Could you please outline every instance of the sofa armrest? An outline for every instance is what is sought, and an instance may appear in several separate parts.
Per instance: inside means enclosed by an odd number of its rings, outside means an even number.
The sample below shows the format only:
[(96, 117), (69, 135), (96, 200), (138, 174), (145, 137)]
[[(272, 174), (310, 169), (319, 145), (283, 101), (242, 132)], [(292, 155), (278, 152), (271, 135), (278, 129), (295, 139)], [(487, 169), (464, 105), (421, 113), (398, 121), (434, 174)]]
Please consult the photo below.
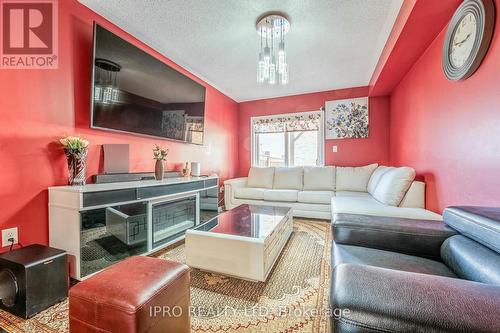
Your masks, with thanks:
[(246, 187), (247, 179), (247, 177), (240, 177), (242, 178), (237, 178), (226, 180), (224, 182), (224, 200), (226, 208), (227, 209), (231, 209), (237, 206), (238, 205), (234, 203), (234, 189), (237, 188)]
[(363, 265), (342, 264), (335, 268), (332, 281), (331, 302), (333, 309), (343, 309), (340, 316), (333, 318), (334, 332), (489, 332), (497, 331), (500, 326), (500, 286), (478, 283), (465, 280), (425, 274), (405, 272)]
[(410, 187), (403, 198), (399, 206), (399, 207), (416, 208), (425, 208), (425, 183), (418, 181), (413, 181)]
[(440, 252), (441, 246), (446, 239), (457, 234), (456, 231), (448, 227), (441, 221), (434, 221), (392, 217), (337, 213), (333, 215), (333, 231), (335, 243), (373, 248), (432, 258), (440, 258)]

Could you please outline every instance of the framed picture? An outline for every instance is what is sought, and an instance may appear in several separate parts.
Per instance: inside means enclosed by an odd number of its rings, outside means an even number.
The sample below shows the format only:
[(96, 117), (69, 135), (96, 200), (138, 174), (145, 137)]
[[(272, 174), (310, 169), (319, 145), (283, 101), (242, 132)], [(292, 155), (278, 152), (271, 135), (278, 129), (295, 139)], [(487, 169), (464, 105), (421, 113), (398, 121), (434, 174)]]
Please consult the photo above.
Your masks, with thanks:
[(341, 100), (329, 101), (325, 102), (325, 113), (326, 139), (336, 139), (359, 138), (368, 138), (369, 134), (369, 120), (368, 97), (363, 97), (361, 98), (357, 98)]
[(171, 138), (179, 140), (185, 140), (186, 125), (186, 121), (185, 119), (186, 115), (184, 110), (164, 110), (162, 116), (162, 121), (161, 126), (163, 135), (167, 137), (166, 133), (171, 136)]

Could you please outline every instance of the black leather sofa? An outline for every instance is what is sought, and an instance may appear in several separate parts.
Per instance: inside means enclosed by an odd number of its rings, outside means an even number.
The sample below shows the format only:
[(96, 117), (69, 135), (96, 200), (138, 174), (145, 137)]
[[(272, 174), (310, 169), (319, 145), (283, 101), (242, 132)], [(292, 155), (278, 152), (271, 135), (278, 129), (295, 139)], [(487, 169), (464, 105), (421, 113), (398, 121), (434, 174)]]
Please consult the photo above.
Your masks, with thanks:
[(346, 214), (336, 214), (333, 218), (334, 243), (332, 248), (333, 272), (331, 286), (331, 305), (333, 309), (344, 309), (341, 317), (332, 317), (332, 332), (500, 332), (500, 208), (462, 207), (448, 207), (443, 214), (444, 223), (440, 222)]

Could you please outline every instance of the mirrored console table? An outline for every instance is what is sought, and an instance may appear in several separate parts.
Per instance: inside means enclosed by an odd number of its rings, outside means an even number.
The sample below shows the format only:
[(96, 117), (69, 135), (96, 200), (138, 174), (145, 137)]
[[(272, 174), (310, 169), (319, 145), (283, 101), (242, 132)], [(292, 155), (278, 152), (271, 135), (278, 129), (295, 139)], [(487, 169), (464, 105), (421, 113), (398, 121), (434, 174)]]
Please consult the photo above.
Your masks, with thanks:
[(159, 250), (183, 238), (187, 229), (202, 228), (218, 214), (218, 176), (208, 177), (168, 178), (161, 181), (153, 180), (86, 185), (82, 186), (58, 186), (49, 188), (49, 242), (51, 246), (66, 250), (70, 259), (70, 267), (71, 277), (80, 280), (131, 255), (145, 255)]

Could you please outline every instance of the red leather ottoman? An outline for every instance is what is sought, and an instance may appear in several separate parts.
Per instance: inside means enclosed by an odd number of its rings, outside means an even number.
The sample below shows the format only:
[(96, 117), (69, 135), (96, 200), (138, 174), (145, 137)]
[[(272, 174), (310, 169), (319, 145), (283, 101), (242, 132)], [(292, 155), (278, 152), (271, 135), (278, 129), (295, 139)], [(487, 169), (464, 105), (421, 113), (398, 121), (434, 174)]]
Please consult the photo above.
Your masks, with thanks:
[(140, 256), (135, 256), (118, 263), (72, 287), (69, 292), (69, 301), (70, 333), (103, 332), (137, 333), (142, 332), (171, 332), (179, 333), (190, 332), (189, 308), (190, 296), (190, 276), (188, 266), (174, 262), (155, 258)]

